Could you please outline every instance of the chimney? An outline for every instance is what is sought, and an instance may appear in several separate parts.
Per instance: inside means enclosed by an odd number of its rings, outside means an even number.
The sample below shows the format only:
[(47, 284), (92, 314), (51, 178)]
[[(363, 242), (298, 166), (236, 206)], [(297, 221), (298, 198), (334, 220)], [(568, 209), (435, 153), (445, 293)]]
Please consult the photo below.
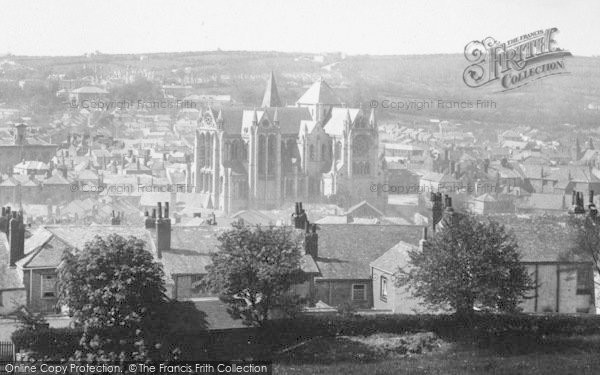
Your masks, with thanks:
[(151, 216), (150, 218), (149, 213), (147, 209), (145, 212), (145, 219), (144, 223), (145, 229), (153, 229), (154, 227), (154, 221), (155, 221)]
[(11, 215), (11, 207), (9, 206), (7, 206), (6, 211), (6, 219), (5, 228), (5, 232), (7, 236), (7, 239), (9, 239), (10, 235), (10, 229), (9, 231), (10, 226), (9, 223), (12, 216)]
[(305, 253), (311, 256), (315, 259), (318, 258), (318, 235), (316, 231), (317, 229), (317, 224), (310, 224), (306, 223), (306, 230), (304, 243)]
[(570, 210), (569, 211), (570, 214), (584, 214), (585, 212), (584, 204), (583, 193), (577, 192), (578, 191), (573, 191), (572, 196), (572, 206)]
[(432, 211), (432, 223), (433, 231), (435, 234), (436, 226), (441, 220), (443, 215), (442, 197), (442, 193), (431, 193)]
[(164, 218), (163, 216), (162, 207), (160, 201), (158, 204), (158, 217), (155, 222), (157, 242), (157, 255), (159, 259), (162, 258), (163, 251), (169, 251), (171, 247), (171, 221), (169, 217), (169, 203), (165, 202)]
[(2, 207), (2, 214), (0, 217), (0, 231), (6, 235), (8, 235), (7, 231), (6, 231), (8, 219), (6, 216), (6, 208), (4, 207)]
[(423, 227), (423, 233), (422, 238), (419, 242), (419, 246), (420, 252), (423, 252), (425, 247), (427, 243), (427, 226)]
[(449, 195), (445, 194), (444, 204), (445, 208), (443, 214), (443, 218), (445, 226), (446, 225), (454, 225), (455, 223), (456, 214), (452, 206), (452, 199)]
[(9, 262), (11, 267), (15, 266), (17, 261), (24, 257), (24, 237), (25, 227), (23, 223), (23, 218), (22, 213), (14, 211), (12, 213), (12, 217), (9, 222), (10, 239), (9, 237), (10, 249)]
[(588, 205), (590, 218), (591, 217), (594, 221), (595, 219), (596, 221), (598, 212), (596, 207), (593, 201), (594, 196), (594, 192), (592, 189), (589, 193), (589, 203)]
[(306, 213), (302, 207), (302, 203), (300, 202), (296, 202), (295, 207), (295, 211), (292, 215), (292, 220), (293, 224), (296, 229), (304, 229), (309, 222), (308, 222)]

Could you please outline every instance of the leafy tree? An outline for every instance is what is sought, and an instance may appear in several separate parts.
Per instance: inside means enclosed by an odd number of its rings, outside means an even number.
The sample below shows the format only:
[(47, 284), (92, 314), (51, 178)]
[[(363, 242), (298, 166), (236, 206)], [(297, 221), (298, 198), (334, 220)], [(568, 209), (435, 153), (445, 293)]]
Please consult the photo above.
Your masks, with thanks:
[(397, 270), (395, 282), (397, 286), (408, 286), (414, 296), (423, 300), (424, 304), (432, 308), (451, 309), (459, 316), (471, 316), (476, 305), (494, 311), (515, 311), (519, 302), (533, 286), (525, 267), (520, 262), (520, 256), (514, 234), (507, 232), (503, 226), (494, 221), (480, 221), (473, 216), (456, 212), (452, 218), (447, 216), (443, 221), (443, 228), (434, 235), (423, 247), (409, 252), (408, 268)]
[(303, 299), (291, 293), (290, 288), (294, 283), (300, 281), (303, 275), (300, 266), (301, 253), (298, 240), (293, 230), (286, 227), (251, 227), (236, 223), (232, 229), (222, 233), (219, 237), (220, 244), (219, 251), (211, 254), (212, 264), (207, 267), (208, 273), (204, 281), (206, 287), (219, 294), (229, 307), (229, 313), (235, 318), (241, 318), (246, 325), (262, 326), (269, 319), (269, 313), (276, 309), (289, 315), (303, 304)]
[(600, 274), (600, 221), (597, 216), (579, 215), (572, 215), (568, 224), (573, 241), (573, 245), (562, 257), (569, 260), (588, 260), (592, 261), (597, 272)]
[(149, 357), (151, 348), (147, 348), (147, 337), (160, 330), (162, 309), (165, 301), (164, 273), (160, 264), (155, 262), (150, 252), (145, 249), (145, 243), (141, 240), (131, 237), (127, 239), (113, 234), (105, 239), (98, 237), (87, 243), (83, 250), (75, 253), (65, 252), (59, 271), (59, 296), (61, 302), (68, 306), (76, 324), (84, 328), (81, 350), (77, 352), (76, 359), (92, 360), (143, 359)]

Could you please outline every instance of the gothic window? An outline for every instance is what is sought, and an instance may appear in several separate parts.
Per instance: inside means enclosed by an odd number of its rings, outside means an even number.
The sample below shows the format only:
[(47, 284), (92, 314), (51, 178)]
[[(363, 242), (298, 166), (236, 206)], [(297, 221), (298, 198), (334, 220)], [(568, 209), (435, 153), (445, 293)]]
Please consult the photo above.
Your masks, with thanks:
[(277, 140), (275, 136), (271, 135), (268, 139), (268, 172), (269, 174), (273, 174), (275, 173), (276, 165), (276, 150)]
[(368, 157), (370, 146), (370, 140), (368, 136), (363, 135), (359, 135), (354, 138), (352, 147), (353, 157), (357, 158), (361, 158)]
[(225, 142), (225, 150), (223, 157), (224, 155), (224, 161), (226, 161), (230, 159), (229, 154), (230, 156), (230, 150), (231, 146), (229, 142)]
[(321, 161), (325, 161), (326, 159), (326, 151), (327, 147), (326, 144), (322, 144), (321, 147)]
[(314, 145), (310, 145), (309, 150), (309, 157), (310, 161), (314, 161), (315, 159), (315, 150)]
[(335, 156), (336, 160), (340, 160), (341, 158), (342, 147), (342, 143), (339, 141), (337, 141), (335, 145)]
[(266, 137), (262, 135), (259, 136), (258, 151), (258, 156), (257, 160), (258, 166), (258, 172), (262, 174), (264, 174), (266, 165), (265, 166), (266, 156)]

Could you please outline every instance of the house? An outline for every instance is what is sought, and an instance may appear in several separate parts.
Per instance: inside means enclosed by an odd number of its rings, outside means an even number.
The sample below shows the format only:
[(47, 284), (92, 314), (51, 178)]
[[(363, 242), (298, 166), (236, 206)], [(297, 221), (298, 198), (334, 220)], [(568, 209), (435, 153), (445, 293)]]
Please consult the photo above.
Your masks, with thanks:
[(310, 228), (314, 235), (305, 238), (306, 254), (311, 256), (316, 264), (317, 269), (312, 281), (312, 289), (310, 293), (314, 301), (320, 301), (329, 306), (339, 306), (345, 304), (350, 304), (360, 309), (369, 309), (373, 307), (372, 280), (369, 265), (370, 261), (376, 259), (402, 240), (416, 244), (421, 236), (422, 227), (411, 225), (318, 224), (318, 230), (316, 224), (309, 224), (305, 213), (300, 204), (293, 216), (293, 223), (295, 228), (300, 229), (304, 227)]
[[(6, 222), (15, 223), (15, 231), (23, 228), (22, 240), (15, 236), (13, 242), (4, 243), (0, 241), (0, 252), (3, 246), (10, 249), (9, 258), (10, 272), (0, 276), (8, 280), (4, 284), (0, 284), (0, 293), (16, 291), (33, 311), (52, 312), (57, 310), (58, 297), (56, 288), (58, 267), (65, 251), (82, 251), (86, 243), (97, 236), (104, 238), (111, 234), (116, 234), (126, 237), (132, 236), (143, 240), (157, 262), (162, 263), (165, 273), (165, 281), (168, 297), (175, 299), (204, 298), (215, 301), (217, 297), (200, 288), (199, 281), (207, 273), (206, 266), (211, 263), (210, 253), (218, 250), (218, 234), (227, 228), (219, 226), (207, 225), (192, 227), (171, 225), (169, 214), (169, 203), (165, 202), (164, 206), (160, 203), (151, 216), (146, 216), (143, 226), (121, 225), (118, 220), (109, 225), (49, 225), (41, 227), (25, 240), (22, 215), (16, 213), (12, 214), (10, 208), (3, 209), (3, 215), (0, 219), (0, 228), (6, 230)], [(302, 270), (311, 277), (319, 272), (313, 257), (304, 253), (301, 259)], [(307, 296), (312, 289), (312, 278), (294, 286), (294, 290)], [(15, 220), (10, 220), (9, 215), (14, 215)], [(304, 234), (304, 230), (297, 233)]]
[[(564, 254), (573, 246), (569, 237), (565, 235), (567, 223), (565, 217), (543, 216), (530, 218), (511, 215), (503, 215), (492, 218), (498, 221), (515, 234), (521, 255), (521, 261), (529, 273), (532, 280), (537, 286), (520, 305), (524, 312), (535, 313), (596, 313), (594, 278), (594, 267), (592, 262), (575, 258), (571, 259)], [(370, 263), (374, 301), (373, 305), (375, 309), (408, 314), (423, 312), (433, 313), (429, 310), (425, 310), (419, 299), (415, 298), (405, 286), (395, 286), (394, 274), (398, 268), (410, 266), (408, 252), (418, 248), (414, 244), (402, 242), (394, 246)], [(427, 246), (426, 230), (419, 246)]]

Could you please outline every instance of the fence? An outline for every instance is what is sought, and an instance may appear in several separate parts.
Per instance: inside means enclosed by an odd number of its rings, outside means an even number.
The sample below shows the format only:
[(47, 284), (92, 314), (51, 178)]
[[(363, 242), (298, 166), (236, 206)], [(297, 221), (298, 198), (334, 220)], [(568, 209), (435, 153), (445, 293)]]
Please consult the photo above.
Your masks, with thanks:
[(10, 341), (0, 341), (0, 361), (13, 361), (14, 359), (14, 346), (12, 342)]

